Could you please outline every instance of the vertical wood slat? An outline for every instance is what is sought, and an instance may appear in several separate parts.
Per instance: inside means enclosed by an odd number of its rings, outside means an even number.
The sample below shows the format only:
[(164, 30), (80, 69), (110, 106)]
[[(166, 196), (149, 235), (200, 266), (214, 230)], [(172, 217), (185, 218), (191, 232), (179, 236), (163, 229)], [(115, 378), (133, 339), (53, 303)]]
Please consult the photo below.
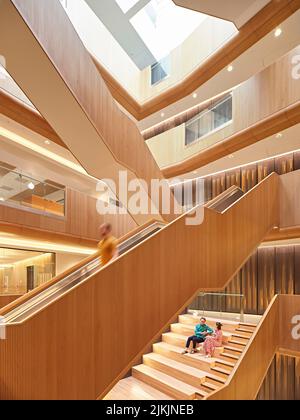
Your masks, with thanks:
[(289, 356), (280, 354), (276, 354), (264, 380), (256, 400), (300, 400), (299, 376), (298, 367), (300, 362), (300, 358), (296, 358)]
[(213, 176), (204, 178), (205, 182), (205, 194), (208, 198), (208, 200), (215, 197), (225, 190), (229, 188), (233, 185), (240, 187), (245, 192), (252, 188), (255, 185), (260, 182), (273, 172), (275, 172), (280, 175), (300, 169), (300, 152), (296, 152), (277, 158), (273, 158), (251, 165), (235, 169), (231, 171), (225, 171)]

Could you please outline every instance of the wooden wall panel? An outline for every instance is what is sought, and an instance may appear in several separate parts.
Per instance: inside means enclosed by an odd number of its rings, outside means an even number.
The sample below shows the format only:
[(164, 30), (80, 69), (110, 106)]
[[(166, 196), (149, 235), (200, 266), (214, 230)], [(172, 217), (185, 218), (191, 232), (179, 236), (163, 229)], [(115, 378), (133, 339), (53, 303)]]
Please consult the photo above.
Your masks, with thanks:
[(300, 316), (300, 295), (288, 296), (290, 295), (281, 295), (280, 298), (280, 311), (281, 315), (280, 320), (280, 333), (279, 348), (284, 350), (288, 350), (292, 352), (297, 352), (297, 354), (300, 354), (300, 339), (295, 339), (292, 334), (292, 329), (296, 326), (292, 322), (293, 316)]
[(0, 298), (0, 309), (13, 302), (18, 299), (21, 295), (1, 295)]
[(276, 294), (294, 294), (295, 286), (295, 267), (294, 250), (294, 246), (287, 246), (283, 247), (279, 247), (275, 249), (276, 255)]
[(280, 177), (281, 188), (280, 189), (280, 227), (282, 228), (300, 225), (300, 214), (299, 210), (300, 204), (300, 198), (299, 194), (300, 186), (300, 170), (286, 173)]
[(27, 107), (20, 102), (16, 100), (11, 96), (0, 90), (0, 113), (22, 125), (28, 128), (34, 132), (44, 137), (65, 148), (67, 148), (66, 146), (55, 132), (42, 116), (28, 107)]
[(276, 354), (267, 374), (257, 397), (257, 400), (300, 400), (300, 395), (298, 386), (299, 380), (299, 374), (297, 371), (297, 364), (299, 364), (300, 358), (295, 358), (280, 354)]
[(300, 295), (300, 245), (297, 245), (296, 244), (294, 253), (295, 257), (295, 280), (296, 278), (294, 289), (295, 287), (295, 294), (296, 294)]
[(266, 309), (269, 305), (276, 293), (276, 254), (275, 250), (272, 246), (271, 248), (264, 248), (258, 249), (257, 253), (258, 265), (258, 274), (257, 281), (258, 283), (256, 288), (257, 292), (257, 303), (258, 301), (257, 312), (259, 314), (263, 314)]
[(132, 230), (137, 226), (130, 215), (101, 215), (96, 212), (96, 199), (78, 191), (67, 189), (66, 194), (66, 213), (64, 218), (61, 218), (49, 215), (38, 214), (19, 208), (8, 207), (2, 204), (0, 206), (0, 222), (31, 228), (38, 229), (41, 231), (60, 233), (71, 237), (78, 238), (96, 240), (99, 238), (98, 228), (101, 223), (108, 222), (112, 223), (114, 235), (119, 238)]

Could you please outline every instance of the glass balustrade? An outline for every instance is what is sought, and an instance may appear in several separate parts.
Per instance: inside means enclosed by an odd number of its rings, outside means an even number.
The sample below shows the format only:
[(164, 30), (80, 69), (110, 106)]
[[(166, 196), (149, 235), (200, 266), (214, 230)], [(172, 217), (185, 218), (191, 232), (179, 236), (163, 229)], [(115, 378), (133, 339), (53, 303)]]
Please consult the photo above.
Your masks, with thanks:
[(11, 165), (0, 163), (0, 204), (4, 205), (21, 207), (25, 209), (30, 209), (35, 212), (49, 213), (61, 217), (65, 215), (65, 188), (62, 186), (48, 180), (39, 180), (23, 174), (13, 169)]
[[(206, 316), (208, 312), (219, 312), (221, 318), (225, 318), (224, 313), (226, 313), (229, 301), (231, 301), (230, 307), (232, 308), (232, 300), (235, 303), (236, 311), (233, 312), (239, 313), (240, 322), (244, 322), (245, 294), (225, 293), (219, 292), (221, 293), (200, 293), (194, 301), (189, 308), (189, 310), (198, 316)], [(232, 312), (231, 308), (230, 312)]]
[(186, 123), (185, 128), (185, 144), (189, 145), (202, 138), (224, 127), (228, 124), (232, 122), (233, 113), (232, 110), (232, 96), (230, 93), (226, 98), (209, 108), (203, 111), (198, 115)]

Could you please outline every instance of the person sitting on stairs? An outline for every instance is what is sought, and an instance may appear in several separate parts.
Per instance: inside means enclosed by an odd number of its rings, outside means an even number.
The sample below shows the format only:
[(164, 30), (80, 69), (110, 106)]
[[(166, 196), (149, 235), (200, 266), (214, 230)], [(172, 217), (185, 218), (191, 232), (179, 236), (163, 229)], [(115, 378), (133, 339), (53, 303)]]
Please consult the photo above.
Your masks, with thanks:
[(197, 352), (197, 344), (202, 343), (205, 341), (207, 335), (208, 335), (213, 333), (213, 329), (212, 329), (207, 325), (206, 324), (206, 318), (202, 317), (200, 320), (200, 324), (195, 325), (195, 335), (191, 336), (187, 339), (186, 348), (182, 353), (183, 354), (189, 353), (188, 352), (191, 342), (193, 342), (193, 348), (190, 353), (192, 354), (196, 352)]
[(213, 357), (214, 355), (215, 349), (218, 347), (222, 347), (223, 338), (222, 327), (222, 323), (218, 322), (216, 324), (216, 328), (213, 335), (209, 337), (207, 337), (205, 341), (203, 347), (207, 358), (208, 357)]

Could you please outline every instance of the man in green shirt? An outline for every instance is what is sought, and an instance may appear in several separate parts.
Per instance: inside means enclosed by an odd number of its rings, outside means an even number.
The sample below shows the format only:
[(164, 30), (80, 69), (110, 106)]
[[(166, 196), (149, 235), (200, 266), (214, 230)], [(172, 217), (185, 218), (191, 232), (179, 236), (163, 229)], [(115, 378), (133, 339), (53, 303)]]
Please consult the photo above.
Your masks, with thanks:
[(195, 325), (195, 335), (192, 336), (188, 338), (186, 345), (186, 349), (181, 353), (184, 354), (188, 353), (189, 347), (190, 347), (190, 343), (193, 342), (193, 349), (191, 350), (191, 354), (197, 352), (196, 347), (198, 343), (203, 343), (205, 340), (207, 335), (211, 334), (213, 333), (213, 329), (212, 329), (207, 325), (206, 324), (206, 318), (202, 317), (200, 321), (200, 324)]

